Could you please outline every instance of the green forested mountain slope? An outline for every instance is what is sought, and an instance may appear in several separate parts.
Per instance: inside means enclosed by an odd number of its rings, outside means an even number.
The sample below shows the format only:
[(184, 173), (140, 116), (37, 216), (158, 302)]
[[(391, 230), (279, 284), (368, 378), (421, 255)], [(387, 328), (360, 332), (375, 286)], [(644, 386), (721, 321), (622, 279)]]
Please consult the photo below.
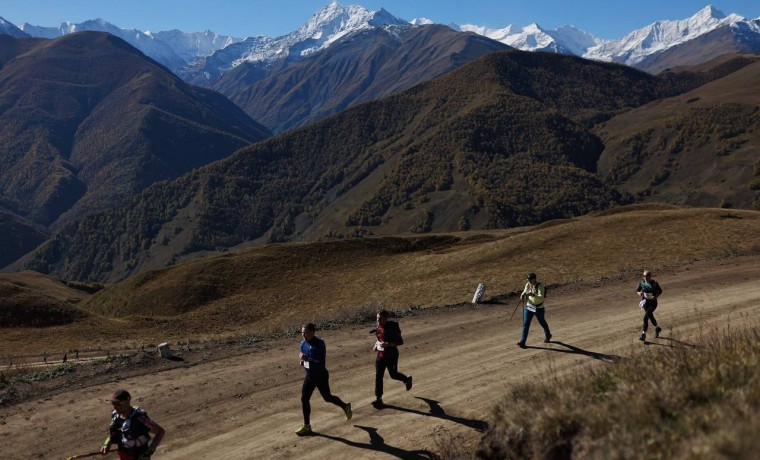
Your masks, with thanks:
[(169, 264), (200, 251), (217, 250), (249, 242), (267, 242), (352, 236), (517, 226), (583, 214), (621, 202), (621, 195), (595, 173), (604, 145), (589, 129), (594, 123), (653, 100), (674, 94), (699, 84), (680, 77), (657, 77), (626, 67), (553, 54), (509, 51), (491, 54), (435, 80), (390, 97), (355, 107), (321, 122), (247, 147), (229, 158), (200, 169), (171, 182), (157, 184), (122, 206), (70, 225), (25, 261), (26, 267), (70, 278), (114, 281), (135, 272)]

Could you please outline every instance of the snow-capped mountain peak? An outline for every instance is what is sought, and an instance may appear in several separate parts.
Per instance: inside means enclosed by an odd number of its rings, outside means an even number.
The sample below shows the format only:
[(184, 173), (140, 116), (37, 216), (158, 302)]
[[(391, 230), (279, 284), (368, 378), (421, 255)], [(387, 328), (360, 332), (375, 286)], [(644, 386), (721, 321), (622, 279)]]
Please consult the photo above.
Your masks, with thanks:
[(499, 29), (491, 29), (471, 24), (459, 25), (452, 23), (451, 27), (456, 30), (473, 32), (522, 50), (531, 51), (547, 51), (570, 52), (576, 54), (583, 53), (588, 47), (597, 45), (600, 41), (591, 35), (571, 26), (566, 26), (553, 30), (547, 30), (534, 22), (522, 28), (512, 25)]
[(299, 41), (311, 39), (315, 41), (314, 45), (301, 51), (301, 55), (307, 55), (324, 48), (342, 37), (364, 29), (382, 27), (390, 25), (409, 25), (409, 23), (393, 16), (383, 9), (376, 11), (370, 11), (358, 5), (341, 6), (338, 2), (333, 2), (317, 12), (291, 36), (291, 40)]
[(222, 52), (229, 55), (229, 51), (240, 52), (239, 57), (219, 70), (225, 70), (239, 65), (244, 62), (271, 62), (280, 58), (298, 59), (308, 56), (328, 47), (337, 40), (363, 30), (393, 26), (411, 26), (408, 22), (394, 16), (383, 9), (376, 11), (370, 11), (359, 5), (342, 6), (336, 1), (317, 11), (308, 21), (292, 33), (277, 38), (263, 37), (250, 38), (236, 46), (237, 51), (233, 50), (226, 50)]
[(641, 61), (651, 54), (663, 51), (696, 38), (724, 26), (728, 26), (745, 20), (741, 16), (734, 14), (728, 16), (710, 4), (689, 18), (681, 20), (662, 20), (633, 31), (621, 39), (608, 41), (590, 49), (583, 55), (587, 58), (620, 62), (633, 65)]
[(598, 45), (603, 41), (591, 34), (575, 27), (571, 25), (563, 25), (549, 32), (550, 34), (560, 46), (575, 55), (583, 55), (588, 49)]
[[(525, 51), (550, 51), (573, 54), (591, 59), (619, 62), (634, 66), (651, 56), (665, 51), (723, 27), (729, 27), (740, 30), (739, 35), (749, 36), (760, 33), (760, 19), (748, 20), (736, 14), (727, 15), (713, 5), (708, 5), (688, 18), (680, 20), (661, 20), (631, 32), (620, 39), (610, 40), (600, 39), (569, 24), (552, 30), (546, 30), (534, 22), (522, 28), (511, 25), (501, 29), (493, 29), (471, 24), (460, 25), (454, 24), (449, 25), (456, 30), (473, 32)], [(753, 41), (751, 37), (744, 41)]]
[(4, 34), (12, 36), (16, 38), (25, 38), (31, 36), (25, 32), (21, 29), (13, 24), (5, 20), (4, 18), (0, 17), (0, 34)]
[(422, 17), (423, 18), (416, 18), (410, 21), (410, 24), (415, 26), (424, 25), (431, 25), (435, 23), (431, 19)]
[(712, 5), (708, 5), (691, 17), (693, 19), (704, 22), (710, 19), (722, 19), (727, 16), (720, 10), (716, 8)]

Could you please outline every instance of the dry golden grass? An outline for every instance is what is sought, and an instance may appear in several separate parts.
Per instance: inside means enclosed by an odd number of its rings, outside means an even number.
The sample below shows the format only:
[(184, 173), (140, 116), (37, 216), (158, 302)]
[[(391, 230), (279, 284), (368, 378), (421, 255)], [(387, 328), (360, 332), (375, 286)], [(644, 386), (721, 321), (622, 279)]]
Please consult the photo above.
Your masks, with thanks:
[(47, 276), (34, 272), (26, 272), (0, 275), (0, 327), (9, 327), (30, 325), (40, 327), (70, 323), (87, 315), (82, 311), (73, 306), (88, 296), (88, 294), (68, 287), (59, 281)]
[(97, 347), (114, 349), (169, 340), (205, 340), (252, 334), (268, 334), (309, 321), (338, 320), (380, 307), (396, 310), (455, 304), (469, 301), (479, 281), (488, 284), (487, 297), (512, 293), (521, 287), (527, 272), (535, 271), (547, 286), (597, 281), (606, 277), (631, 274), (645, 268), (673, 266), (698, 260), (759, 252), (760, 212), (713, 209), (682, 209), (659, 205), (638, 205), (580, 218), (549, 222), (535, 227), (442, 235), (376, 238), (348, 241), (272, 245), (203, 259), (173, 267), (140, 274), (101, 291), (78, 305), (93, 315), (70, 325), (41, 329), (13, 328), (4, 330), (0, 353), (21, 349), (42, 351), (41, 345), (24, 340), (31, 332), (63, 349)]
[(484, 459), (520, 458), (533, 459), (644, 459), (667, 458), (690, 459), (755, 459), (760, 445), (760, 348), (760, 328), (755, 320), (754, 327), (730, 332), (726, 330), (705, 335), (695, 344), (636, 354), (617, 366), (596, 367), (566, 378), (547, 378), (516, 388), (494, 408), (490, 428), (481, 441), (477, 457)]
[(21, 289), (43, 293), (50, 298), (59, 301), (71, 303), (76, 303), (90, 296), (81, 290), (73, 289), (55, 278), (31, 271), (24, 271), (16, 273), (4, 273), (0, 274), (0, 283), (7, 285), (13, 285)]

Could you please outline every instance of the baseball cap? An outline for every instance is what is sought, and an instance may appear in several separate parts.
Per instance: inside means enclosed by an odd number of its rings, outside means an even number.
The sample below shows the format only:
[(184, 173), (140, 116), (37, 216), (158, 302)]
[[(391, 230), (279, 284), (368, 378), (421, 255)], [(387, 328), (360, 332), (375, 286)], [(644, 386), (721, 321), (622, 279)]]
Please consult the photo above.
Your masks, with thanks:
[(532, 272), (528, 274), (526, 278), (527, 280), (536, 279), (537, 277), (535, 273)]
[(121, 389), (114, 392), (111, 399), (111, 402), (121, 402), (130, 401), (131, 397), (130, 393), (127, 390)]

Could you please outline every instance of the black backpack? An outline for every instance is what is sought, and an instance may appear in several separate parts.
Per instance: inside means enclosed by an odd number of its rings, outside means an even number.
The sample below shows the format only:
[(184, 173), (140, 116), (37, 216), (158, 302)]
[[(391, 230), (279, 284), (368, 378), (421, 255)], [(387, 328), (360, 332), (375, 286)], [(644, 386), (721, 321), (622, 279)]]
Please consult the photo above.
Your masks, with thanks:
[(404, 342), (402, 336), (399, 324), (394, 321), (388, 321), (384, 327), (385, 333), (384, 339), (389, 342), (394, 342), (398, 345), (403, 345)]

